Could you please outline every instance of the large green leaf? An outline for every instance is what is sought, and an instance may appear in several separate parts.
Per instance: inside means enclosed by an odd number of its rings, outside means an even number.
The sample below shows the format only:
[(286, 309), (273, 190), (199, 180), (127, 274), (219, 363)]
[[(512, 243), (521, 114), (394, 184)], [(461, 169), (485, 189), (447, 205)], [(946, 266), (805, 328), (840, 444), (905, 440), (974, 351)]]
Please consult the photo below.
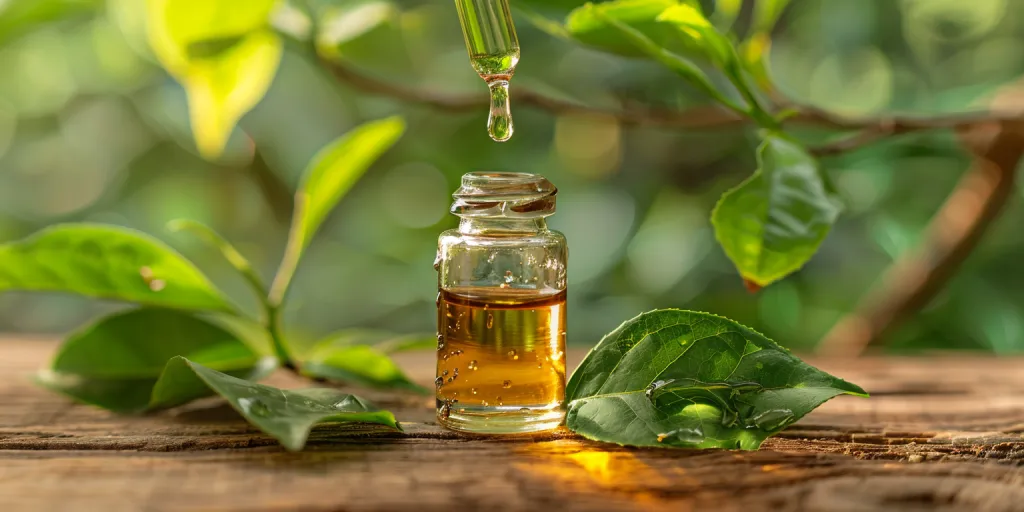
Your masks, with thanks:
[(676, 35), (687, 41), (690, 47), (699, 49), (702, 56), (722, 69), (728, 72), (738, 59), (730, 41), (715, 28), (696, 6), (688, 4), (680, 4), (667, 9), (658, 15), (657, 21), (663, 24), (668, 24), (677, 30)]
[(629, 56), (649, 56), (650, 52), (639, 46), (619, 29), (609, 23), (609, 19), (624, 24), (642, 34), (664, 50), (691, 57), (698, 56), (723, 67), (733, 57), (730, 41), (716, 29), (703, 14), (698, 2), (673, 0), (616, 0), (597, 4), (587, 4), (571, 12), (566, 21), (566, 29), (571, 36), (581, 42), (608, 52)]
[(120, 227), (92, 224), (66, 224), (47, 228), (25, 239), (0, 246), (0, 292), (15, 290), (64, 292), (173, 308), (233, 311), (226, 299), (194, 265), (165, 244), (143, 233)]
[(779, 134), (768, 134), (758, 150), (759, 169), (748, 179), (736, 188), (724, 194), (711, 215), (716, 237), (745, 280), (759, 287), (763, 287), (801, 268), (813, 255), (830, 230), (841, 210), (840, 202), (828, 185), (816, 160), (800, 145)]
[[(376, 333), (360, 331), (346, 331), (332, 336), (314, 346), (301, 364), (302, 372), (308, 376), (378, 388), (393, 388), (410, 390), (427, 395), (430, 391), (412, 382), (381, 348), (363, 343), (368, 339), (378, 338), (383, 343), (389, 343), (388, 336)], [(405, 343), (410, 343), (415, 348), (420, 348), (422, 338), (408, 338), (398, 343), (400, 350)]]
[(313, 159), (305, 172), (296, 197), (296, 208), (291, 235), (297, 239), (297, 244), (304, 249), (329, 213), (339, 201), (365, 172), (384, 152), (395, 144), (404, 131), (405, 124), (401, 117), (391, 117), (364, 124), (350, 131), (321, 150)]
[(661, 47), (679, 49), (676, 30), (671, 26), (657, 21), (658, 16), (668, 8), (680, 5), (679, 0), (619, 0), (595, 4), (588, 3), (572, 11), (565, 20), (565, 28), (570, 35), (579, 42), (608, 52), (635, 57), (644, 56), (645, 52), (605, 21), (604, 16), (610, 17), (640, 31)]
[(321, 150), (313, 159), (305, 171), (296, 195), (295, 208), (284, 258), (271, 288), (271, 300), (275, 303), (281, 303), (303, 252), (322, 223), (338, 202), (373, 163), (388, 149), (395, 144), (404, 131), (405, 123), (401, 117), (391, 117), (366, 123), (350, 131)]
[[(41, 372), (38, 379), (41, 384), (81, 401), (119, 412), (135, 412), (176, 406), (211, 393), (205, 386), (173, 386), (165, 383), (165, 366), (170, 358), (181, 355), (241, 377), (260, 378), (274, 369), (274, 359), (261, 357), (229, 331), (187, 313), (173, 310), (144, 308), (109, 316), (71, 336), (64, 343), (48, 369)], [(154, 395), (153, 389), (161, 385), (163, 390), (159, 397)]]
[(755, 449), (766, 439), (834, 396), (841, 394), (867, 395), (860, 387), (821, 371), (805, 363), (759, 333), (730, 320), (710, 314), (675, 310), (658, 310), (636, 316), (603, 338), (574, 372), (567, 385), (568, 412), (566, 426), (587, 438), (625, 445)]
[(269, 26), (269, 17), (278, 0), (147, 0), (147, 26), (150, 45), (159, 61), (184, 87), (188, 97), (191, 123), (198, 150), (207, 158), (214, 158), (222, 153), (232, 131), (240, 118), (260, 101), (266, 93), (277, 70), (282, 54), (282, 41)]
[(318, 389), (284, 390), (243, 380), (214, 370), (182, 357), (177, 357), (168, 362), (165, 377), (153, 392), (154, 398), (162, 398), (165, 389), (173, 390), (178, 388), (202, 384), (227, 400), (231, 406), (250, 422), (264, 432), (278, 440), (288, 450), (296, 451), (302, 449), (313, 426), (318, 423), (326, 422), (379, 424), (393, 430), (402, 430), (393, 415), (356, 396), (329, 389)]
[[(566, 23), (567, 30), (575, 39), (605, 51), (627, 55), (645, 56), (658, 62), (689, 81), (717, 101), (734, 111), (755, 116), (763, 124), (771, 124), (769, 117), (760, 107), (741, 76), (731, 44), (704, 17), (696, 1), (658, 0), (616, 0), (598, 4), (587, 4), (571, 12)], [(712, 62), (722, 71), (751, 105), (746, 108), (732, 99), (729, 92), (721, 90), (713, 83), (703, 69), (694, 62), (693, 57)]]

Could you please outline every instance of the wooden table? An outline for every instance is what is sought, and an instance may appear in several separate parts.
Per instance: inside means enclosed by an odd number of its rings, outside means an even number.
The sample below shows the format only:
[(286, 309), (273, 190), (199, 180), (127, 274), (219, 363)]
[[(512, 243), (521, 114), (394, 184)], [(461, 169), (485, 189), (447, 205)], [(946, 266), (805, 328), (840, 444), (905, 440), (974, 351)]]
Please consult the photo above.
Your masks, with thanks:
[[(53, 341), (0, 339), (0, 511), (240, 510), (448, 510), (592, 510), (596, 509), (805, 510), (1024, 510), (1024, 359), (998, 359), (976, 356), (810, 361), (821, 368), (856, 382), (873, 394), (872, 399), (837, 397), (754, 452), (707, 450), (632, 449), (584, 441), (566, 432), (511, 439), (471, 438), (442, 430), (433, 423), (432, 403), (423, 398), (359, 390), (361, 394), (391, 408), (404, 423), (405, 435), (343, 433), (329, 427), (316, 429), (305, 452), (289, 454), (213, 398), (177, 410), (148, 416), (123, 417), (78, 404), (34, 386), (29, 377), (56, 349)], [(429, 386), (433, 376), (433, 353), (403, 354), (399, 362), (418, 380)], [(306, 383), (280, 371), (269, 383), (285, 387), (302, 387)]]

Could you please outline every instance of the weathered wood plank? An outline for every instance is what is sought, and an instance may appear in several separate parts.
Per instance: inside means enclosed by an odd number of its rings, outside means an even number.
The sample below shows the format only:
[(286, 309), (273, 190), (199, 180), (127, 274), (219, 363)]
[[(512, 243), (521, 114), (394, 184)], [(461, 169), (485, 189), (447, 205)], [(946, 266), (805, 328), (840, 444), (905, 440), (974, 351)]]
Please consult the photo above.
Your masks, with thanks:
[[(812, 363), (862, 385), (875, 395), (868, 400), (840, 396), (755, 452), (627, 449), (585, 441), (566, 433), (495, 439), (467, 437), (442, 430), (433, 423), (432, 400), (363, 390), (357, 391), (391, 408), (404, 423), (405, 435), (368, 430), (353, 433), (325, 427), (314, 431), (307, 452), (285, 453), (273, 440), (253, 430), (229, 408), (212, 399), (153, 416), (123, 417), (76, 404), (32, 385), (30, 377), (56, 347), (51, 341), (1, 340), (0, 349), (0, 510), (218, 510), (563, 509), (567, 510), (655, 508), (737, 510), (867, 510), (879, 507), (1024, 511), (1024, 360), (958, 356), (920, 359), (819, 360)], [(404, 354), (400, 363), (425, 385), (432, 381), (433, 354)], [(292, 387), (308, 384), (281, 372), (271, 379), (273, 385)]]

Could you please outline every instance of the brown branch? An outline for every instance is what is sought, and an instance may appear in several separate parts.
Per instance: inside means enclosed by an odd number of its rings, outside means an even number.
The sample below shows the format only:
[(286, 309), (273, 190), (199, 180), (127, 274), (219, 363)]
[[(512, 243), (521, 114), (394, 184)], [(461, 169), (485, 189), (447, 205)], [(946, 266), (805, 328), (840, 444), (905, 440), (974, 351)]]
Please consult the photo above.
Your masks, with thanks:
[(974, 162), (929, 224), (926, 237), (918, 248), (897, 260), (884, 274), (880, 283), (864, 297), (853, 313), (840, 320), (825, 337), (819, 346), (819, 352), (836, 355), (858, 355), (881, 342), (898, 324), (927, 304), (955, 273), (999, 214), (1015, 191), (1014, 182), (1017, 166), (1024, 154), (1024, 121), (981, 123), (972, 128), (961, 130), (961, 138), (975, 156)]
[[(1016, 114), (986, 111), (935, 116), (892, 116), (849, 118), (810, 106), (786, 105), (785, 109), (794, 111), (785, 122), (848, 131), (858, 131), (854, 136), (811, 150), (816, 154), (827, 156), (854, 150), (884, 137), (919, 131), (948, 128), (961, 128), (988, 121), (1010, 121), (1016, 118)], [(528, 89), (516, 88), (515, 99), (516, 103), (558, 114), (611, 117), (628, 126), (646, 126), (688, 129), (711, 129), (733, 127), (747, 124), (752, 121), (716, 105), (705, 105), (684, 110), (655, 109), (617, 109), (593, 107), (574, 102), (551, 97)], [(464, 112), (486, 109), (490, 102), (484, 94), (447, 94), (424, 90), (376, 78), (356, 69), (344, 62), (322, 58), (321, 63), (339, 80), (367, 94), (390, 97), (409, 103), (416, 103), (451, 112)]]
[[(615, 118), (625, 125), (640, 126), (658, 126), (693, 129), (730, 127), (744, 124), (748, 121), (715, 105), (696, 107), (684, 112), (653, 109), (628, 109), (620, 110), (592, 107), (544, 95), (528, 89), (516, 88), (514, 101), (518, 104), (529, 106), (557, 114), (572, 114)], [(375, 78), (338, 61), (321, 59), (322, 64), (338, 79), (368, 94), (390, 97), (409, 103), (416, 103), (451, 112), (466, 112), (487, 109), (490, 100), (483, 94), (446, 94), (427, 91)]]

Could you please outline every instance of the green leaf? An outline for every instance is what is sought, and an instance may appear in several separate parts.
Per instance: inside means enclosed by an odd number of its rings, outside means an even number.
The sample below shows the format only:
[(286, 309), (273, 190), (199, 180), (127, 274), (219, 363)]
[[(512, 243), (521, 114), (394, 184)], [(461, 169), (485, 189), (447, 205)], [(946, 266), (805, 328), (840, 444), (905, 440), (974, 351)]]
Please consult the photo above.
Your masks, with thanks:
[(210, 59), (219, 57), (230, 50), (236, 47), (244, 41), (246, 37), (239, 35), (228, 36), (198, 41), (189, 43), (187, 47), (187, 55), (191, 60), (202, 59)]
[(267, 292), (263, 281), (247, 259), (229, 242), (213, 229), (199, 222), (185, 219), (176, 219), (167, 224), (170, 231), (187, 231), (192, 233), (212, 247), (220, 251), (225, 260), (241, 274), (257, 294), (262, 298), (266, 296)]
[(370, 166), (388, 149), (395, 144), (404, 131), (405, 123), (399, 116), (362, 124), (336, 140), (321, 150), (313, 159), (305, 171), (296, 195), (295, 208), (284, 258), (271, 289), (271, 301), (277, 304), (281, 303), (303, 252), (322, 223), (333, 208)]
[[(658, 62), (689, 81), (718, 102), (734, 111), (745, 115), (756, 113), (759, 118), (764, 117), (759, 106), (754, 112), (733, 100), (727, 94), (716, 87), (704, 71), (685, 55), (699, 55), (705, 57), (718, 54), (718, 50), (703, 48), (708, 44), (696, 40), (679, 26), (683, 21), (660, 21), (659, 17), (671, 9), (686, 8), (686, 12), (699, 13), (690, 3), (680, 4), (674, 1), (666, 7), (655, 0), (619, 0), (595, 5), (587, 3), (570, 14), (567, 28), (577, 39), (594, 45), (607, 51), (622, 53), (622, 48), (631, 47), (640, 55), (644, 55)], [(755, 100), (742, 80), (737, 80), (738, 73), (730, 72), (737, 67), (729, 64), (724, 71), (748, 101)], [(683, 48), (679, 49), (672, 45), (672, 41), (682, 44)], [(682, 15), (673, 16), (685, 19)]]
[(180, 309), (200, 309), (233, 312), (233, 308), (226, 299), (194, 265), (165, 244), (143, 233), (124, 228), (95, 224), (65, 224), (47, 228), (25, 239), (0, 246), (0, 293), (13, 290), (63, 292)]
[(350, 131), (324, 148), (315, 156), (306, 170), (296, 198), (296, 211), (291, 235), (298, 238), (298, 245), (305, 248), (328, 214), (370, 166), (388, 149), (395, 144), (405, 130), (405, 124), (401, 117), (392, 117), (364, 124)]
[[(110, 316), (69, 337), (60, 349), (49, 368), (39, 373), (38, 380), (42, 385), (81, 401), (119, 412), (135, 412), (176, 406), (210, 394), (207, 388), (200, 386), (174, 386), (166, 383), (165, 366), (170, 358), (181, 355), (244, 378), (259, 378), (270, 373), (275, 365), (274, 359), (261, 357), (229, 331), (190, 314), (174, 310), (142, 308)], [(165, 390), (157, 397), (152, 390), (160, 385)]]
[[(689, 81), (718, 102), (736, 112), (753, 117), (763, 128), (776, 129), (778, 124), (748, 84), (735, 49), (730, 39), (718, 31), (704, 15), (698, 2), (669, 0), (617, 0), (598, 4), (587, 4), (571, 12), (566, 23), (567, 30), (577, 40), (606, 51), (631, 56), (646, 56), (660, 63)], [(720, 90), (694, 61), (695, 57), (711, 63), (728, 78), (732, 85), (748, 104), (744, 106), (731, 98), (729, 92)]]
[(667, 9), (658, 15), (657, 22), (668, 24), (676, 28), (678, 36), (688, 41), (691, 47), (699, 49), (703, 57), (726, 71), (735, 64), (737, 58), (731, 42), (723, 35), (704, 17), (699, 8), (691, 5), (681, 4)]
[(588, 3), (572, 11), (568, 16), (565, 23), (565, 29), (571, 37), (584, 44), (612, 53), (635, 57), (645, 56), (646, 52), (637, 46), (617, 29), (606, 22), (604, 18), (606, 16), (625, 24), (644, 34), (660, 47), (680, 50), (680, 42), (677, 38), (677, 31), (669, 25), (657, 21), (658, 16), (668, 8), (681, 5), (678, 0), (619, 0), (595, 4)]
[(770, 32), (777, 22), (784, 10), (790, 2), (790, 0), (757, 0), (754, 4), (751, 25), (751, 30), (756, 33), (765, 33)]
[(714, 0), (715, 8), (710, 18), (716, 26), (725, 31), (732, 27), (739, 15), (743, 4), (743, 0)]
[(85, 17), (101, 10), (103, 6), (103, 0), (7, 0), (0, 3), (0, 43), (29, 32), (45, 24), (76, 17)]
[(748, 179), (736, 188), (724, 194), (712, 213), (712, 221), (717, 239), (744, 279), (761, 287), (765, 286), (801, 268), (814, 254), (830, 230), (841, 210), (839, 200), (827, 184), (816, 160), (800, 145), (779, 134), (768, 134), (758, 150), (759, 169)]
[[(315, 424), (325, 422), (378, 424), (397, 431), (402, 430), (393, 415), (354, 395), (345, 394), (333, 389), (318, 389), (284, 390), (243, 380), (217, 371), (182, 357), (174, 357), (167, 365), (165, 382), (171, 389), (199, 382), (227, 400), (229, 404), (252, 424), (276, 439), (288, 450), (297, 451), (304, 447), (310, 431)], [(162, 397), (164, 388), (161, 384), (154, 392), (154, 397)]]
[(269, 26), (269, 18), (277, 0), (251, 0), (244, 2), (229, 0), (146, 0), (149, 43), (157, 59), (184, 87), (188, 97), (191, 122), (198, 150), (205, 158), (215, 158), (221, 155), (229, 137), (239, 119), (259, 102), (267, 92), (280, 62), (283, 42)]
[(300, 366), (304, 375), (378, 388), (390, 388), (410, 390), (422, 394), (429, 394), (429, 390), (412, 382), (392, 360), (381, 350), (373, 346), (359, 343), (372, 334), (361, 331), (350, 331), (337, 334), (317, 344), (309, 353)]
[(657, 310), (634, 317), (603, 338), (572, 375), (567, 386), (567, 427), (589, 439), (635, 446), (656, 446), (755, 449), (766, 439), (840, 393), (868, 396), (861, 388), (804, 363), (768, 338), (738, 323), (712, 314), (675, 310)]
[(319, 13), (319, 32), (317, 36), (317, 47), (324, 54), (337, 54), (340, 47), (347, 43), (355, 40), (390, 21), (396, 19), (400, 12), (397, 7), (391, 2), (379, 0), (345, 0), (331, 4)]
[(774, 90), (774, 85), (770, 73), (768, 59), (771, 47), (771, 32), (790, 0), (758, 0), (754, 5), (751, 20), (751, 32), (747, 40), (742, 43), (739, 48), (739, 55), (744, 66), (760, 87), (766, 90)]

